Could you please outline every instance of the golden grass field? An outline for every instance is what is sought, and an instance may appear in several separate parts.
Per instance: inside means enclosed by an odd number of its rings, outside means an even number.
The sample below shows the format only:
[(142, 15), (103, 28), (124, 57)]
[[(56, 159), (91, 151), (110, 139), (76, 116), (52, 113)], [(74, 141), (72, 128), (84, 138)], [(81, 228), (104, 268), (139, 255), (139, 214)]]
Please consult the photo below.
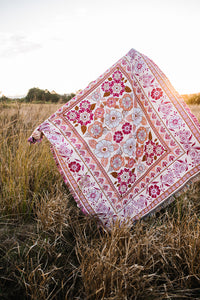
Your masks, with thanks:
[[(97, 225), (96, 219), (83, 215), (77, 207), (64, 184), (55, 164), (46, 138), (42, 143), (34, 145), (28, 145), (27, 140), (34, 128), (54, 112), (61, 105), (57, 104), (0, 104), (0, 258), (0, 300), (32, 299), (36, 300), (71, 299), (107, 299), (111, 300), (132, 299), (200, 299), (200, 181), (194, 184), (168, 207), (150, 217), (135, 224), (131, 229), (125, 226), (115, 226), (110, 232)], [(200, 106), (194, 104), (191, 109), (200, 121)]]

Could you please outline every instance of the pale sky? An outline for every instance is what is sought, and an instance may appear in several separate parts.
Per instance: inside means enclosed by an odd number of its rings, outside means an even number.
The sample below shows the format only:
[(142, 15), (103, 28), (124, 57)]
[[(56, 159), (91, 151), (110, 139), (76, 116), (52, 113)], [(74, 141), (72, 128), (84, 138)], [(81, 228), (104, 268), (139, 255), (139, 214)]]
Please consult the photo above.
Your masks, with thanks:
[(33, 87), (44, 89), (53, 90), (61, 94), (75, 92), (86, 87), (88, 83), (94, 80), (132, 48), (136, 49), (151, 58), (162, 70), (167, 76), (177, 91), (182, 94), (200, 92), (200, 0), (79, 0), (0, 0), (0, 92), (7, 96), (19, 96), (26, 95), (29, 89)]

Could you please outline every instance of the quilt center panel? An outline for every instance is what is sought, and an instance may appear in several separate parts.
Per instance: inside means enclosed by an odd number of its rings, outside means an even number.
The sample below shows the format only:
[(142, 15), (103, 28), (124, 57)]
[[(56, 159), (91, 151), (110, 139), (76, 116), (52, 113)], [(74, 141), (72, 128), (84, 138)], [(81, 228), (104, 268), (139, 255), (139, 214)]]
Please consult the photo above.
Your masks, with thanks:
[[(120, 66), (115, 66), (103, 80), (98, 82), (94, 88), (85, 95), (64, 111), (61, 115), (62, 123), (68, 126), (68, 131), (80, 141), (79, 153), (102, 190), (111, 204), (115, 211), (119, 211), (136, 195), (144, 189), (146, 185), (150, 183), (168, 164), (183, 152), (175, 141), (168, 133), (161, 120), (151, 106), (145, 107), (150, 103), (139, 100), (132, 86), (132, 82), (128, 75)], [(68, 167), (75, 174), (80, 168), (77, 162), (72, 161)], [(153, 192), (159, 194), (159, 189)], [(95, 197), (96, 193), (90, 197)]]

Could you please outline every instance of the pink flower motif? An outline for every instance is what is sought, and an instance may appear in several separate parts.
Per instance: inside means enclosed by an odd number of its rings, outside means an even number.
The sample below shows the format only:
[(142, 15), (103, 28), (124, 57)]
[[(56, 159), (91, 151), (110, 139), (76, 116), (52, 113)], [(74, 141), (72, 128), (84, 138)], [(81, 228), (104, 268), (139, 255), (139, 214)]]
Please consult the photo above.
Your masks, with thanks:
[(157, 198), (158, 195), (160, 195), (160, 191), (161, 193), (159, 186), (158, 187), (155, 183), (153, 186), (152, 184), (149, 188), (149, 195), (153, 198)]
[(89, 126), (88, 131), (92, 137), (97, 139), (98, 138), (102, 136), (103, 132), (103, 130), (102, 123), (98, 122), (95, 122)]
[(189, 151), (189, 156), (190, 154), (191, 159), (196, 159), (198, 156), (198, 152), (195, 150), (193, 149)]
[(147, 165), (151, 165), (153, 162), (153, 156), (147, 156), (146, 159), (146, 163)]
[(126, 123), (122, 126), (122, 130), (124, 134), (130, 134), (132, 129), (132, 125), (130, 123)]
[(173, 115), (169, 120), (169, 128), (173, 130), (173, 129), (177, 129), (181, 126), (182, 122), (182, 120), (180, 116), (178, 115)]
[(147, 73), (148, 74), (145, 74), (140, 77), (140, 81), (142, 81), (142, 84), (144, 88), (147, 88), (152, 86), (154, 79), (155, 78), (151, 75)]
[(165, 115), (165, 116), (168, 115), (169, 115), (169, 114), (172, 110), (173, 107), (171, 103), (169, 103), (165, 102), (165, 103), (160, 104), (158, 108), (158, 111)]
[(150, 156), (154, 155), (156, 146), (154, 142), (152, 141), (147, 141), (145, 145), (145, 146), (144, 150), (146, 155), (149, 156)]
[(90, 110), (90, 106), (91, 106), (90, 102), (86, 100), (83, 100), (80, 104), (80, 108), (86, 110)]
[(112, 97), (110, 98), (108, 98), (106, 103), (107, 105), (107, 106), (111, 108), (111, 107), (115, 107), (116, 105), (116, 98)]
[(132, 158), (129, 158), (128, 161), (127, 166), (128, 168), (132, 168), (134, 166), (135, 162), (136, 161)]
[(113, 95), (114, 96), (118, 97), (123, 94), (123, 93), (125, 89), (124, 83), (123, 82), (119, 82), (113, 81), (110, 83), (110, 90), (109, 90)]
[(104, 109), (100, 107), (96, 109), (94, 113), (94, 116), (97, 118), (102, 118), (104, 115)]
[(184, 144), (187, 143), (187, 145), (190, 141), (192, 136), (191, 137), (191, 132), (188, 130), (180, 130), (178, 134), (180, 139), (180, 143)]
[(133, 183), (135, 182), (136, 176), (130, 169), (124, 168), (124, 169), (120, 171), (117, 178), (118, 178), (118, 182), (121, 183), (127, 183), (125, 184)]
[(151, 93), (151, 97), (156, 100), (160, 99), (163, 95), (163, 92), (161, 88), (156, 88), (152, 90)]
[(107, 81), (105, 81), (102, 85), (101, 87), (104, 92), (110, 92), (111, 94), (112, 91), (111, 86), (111, 82)]
[[(185, 143), (187, 144), (183, 144), (183, 149), (184, 147), (185, 151), (189, 151), (190, 150), (192, 146), (191, 147), (191, 143)], [(178, 150), (177, 149), (177, 151), (178, 151)]]
[(139, 127), (139, 128), (136, 133), (136, 135), (138, 142), (142, 144), (146, 141), (147, 137), (147, 131), (145, 127)]
[(168, 173), (162, 176), (162, 182), (167, 185), (173, 185), (174, 181), (173, 173), (172, 172), (168, 172)]
[(134, 59), (136, 55), (136, 51), (133, 49), (132, 49), (128, 52), (128, 56), (132, 57), (130, 58), (133, 59)]
[(88, 200), (94, 203), (97, 203), (100, 197), (101, 197), (101, 193), (100, 191), (96, 189), (92, 189), (92, 190), (88, 192), (87, 196)]
[(124, 164), (124, 160), (122, 156), (118, 154), (117, 154), (113, 156), (110, 161), (111, 167), (115, 170), (119, 170)]
[(62, 143), (61, 145), (60, 143), (59, 150), (59, 154), (64, 157), (70, 157), (72, 155), (73, 151), (69, 149), (66, 145)]
[(74, 161), (75, 162), (70, 162), (69, 165), (69, 169), (73, 172), (79, 172), (81, 168), (81, 165), (78, 163)]
[(139, 146), (137, 147), (136, 148), (136, 157), (138, 158), (142, 156), (143, 154), (143, 144), (140, 148)]
[(117, 131), (117, 133), (116, 131), (113, 137), (113, 138), (116, 143), (120, 143), (122, 141), (123, 137), (123, 135), (121, 131)]
[(110, 208), (105, 205), (106, 204), (101, 202), (97, 204), (99, 205), (96, 207), (96, 211), (99, 215), (102, 214), (107, 216), (109, 214)]
[(140, 210), (143, 209), (147, 206), (147, 201), (145, 196), (144, 195), (140, 195), (139, 199), (137, 201), (137, 205)]
[(77, 118), (78, 116), (76, 111), (74, 110), (72, 110), (67, 113), (67, 117), (70, 121), (74, 121), (78, 119)]
[(87, 187), (88, 188), (91, 184), (91, 180), (89, 175), (84, 175), (80, 177), (79, 177), (78, 181), (77, 181), (79, 186), (82, 187), (80, 188)]
[(162, 155), (164, 151), (164, 149), (161, 145), (157, 145), (156, 147), (155, 145), (155, 154), (158, 156)]
[(200, 153), (198, 153), (197, 158), (196, 156), (193, 160), (194, 165), (199, 165), (200, 163)]
[(130, 111), (133, 107), (133, 98), (130, 96), (132, 95), (126, 94), (120, 99), (120, 107), (124, 108), (123, 109), (123, 110), (128, 111)]
[(143, 59), (139, 59), (136, 63), (135, 62), (134, 69), (136, 73), (140, 73), (144, 71), (145, 69), (145, 63), (141, 60)]
[(178, 175), (180, 175), (180, 173), (185, 172), (187, 169), (187, 165), (183, 162), (176, 161), (173, 166), (174, 168), (175, 173)]
[(86, 125), (90, 123), (91, 123), (91, 122), (93, 119), (93, 112), (92, 114), (90, 110), (80, 109), (78, 113), (78, 123), (80, 123), (82, 125)]
[(117, 82), (121, 81), (122, 77), (122, 73), (118, 70), (114, 72), (112, 76), (112, 78), (115, 79), (113, 80)]
[(126, 183), (124, 182), (122, 183), (121, 183), (118, 189), (119, 189), (119, 193), (122, 194), (126, 193), (128, 188)]

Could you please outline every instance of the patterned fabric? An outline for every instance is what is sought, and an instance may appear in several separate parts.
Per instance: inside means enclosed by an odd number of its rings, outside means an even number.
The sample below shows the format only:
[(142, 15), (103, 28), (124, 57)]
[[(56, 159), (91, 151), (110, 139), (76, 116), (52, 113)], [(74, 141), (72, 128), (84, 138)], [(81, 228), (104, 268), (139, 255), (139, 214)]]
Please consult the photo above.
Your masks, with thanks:
[(186, 106), (184, 102), (158, 67), (147, 57), (133, 49), (90, 85), (62, 107), (36, 129), (45, 135), (51, 143), (54, 155), (65, 181), (69, 187), (78, 205), (85, 214), (98, 215), (101, 221), (106, 224), (117, 219), (124, 220), (136, 220), (146, 215), (166, 203), (172, 195), (198, 174), (200, 169), (200, 135), (198, 122)]

